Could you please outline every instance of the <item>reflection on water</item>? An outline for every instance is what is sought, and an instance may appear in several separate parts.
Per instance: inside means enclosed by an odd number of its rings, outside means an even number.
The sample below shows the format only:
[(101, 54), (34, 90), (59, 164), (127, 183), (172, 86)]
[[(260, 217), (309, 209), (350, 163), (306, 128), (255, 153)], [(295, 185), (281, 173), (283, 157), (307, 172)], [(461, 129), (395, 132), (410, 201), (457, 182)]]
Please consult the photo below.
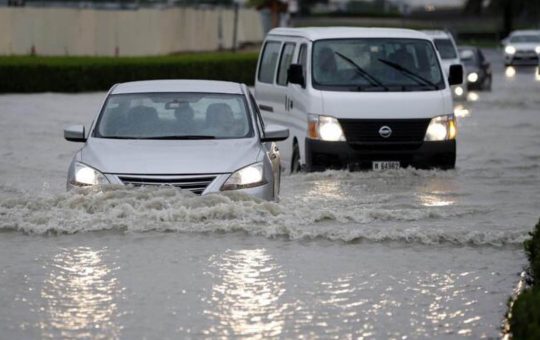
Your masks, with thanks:
[(467, 96), (467, 100), (473, 102), (478, 101), (479, 99), (479, 94), (476, 92), (469, 92)]
[(449, 194), (455, 193), (457, 189), (453, 180), (446, 179), (444, 181), (438, 178), (430, 178), (421, 184), (423, 185), (417, 189), (417, 194), (419, 202), (422, 206), (429, 207), (437, 207), (450, 206), (456, 204), (455, 199), (449, 196)]
[(115, 322), (118, 312), (116, 301), (120, 291), (117, 279), (111, 275), (111, 269), (101, 260), (102, 252), (88, 247), (79, 247), (75, 248), (64, 249), (53, 258), (52, 269), (43, 286), (41, 296), (47, 305), (44, 307), (45, 317), (41, 322), (44, 337), (111, 339), (119, 338), (121, 329)]
[(311, 188), (308, 193), (308, 197), (315, 197), (323, 199), (342, 199), (348, 196), (343, 192), (343, 185), (338, 181), (332, 181), (325, 180), (321, 181), (314, 181), (311, 186)]
[(470, 115), (470, 111), (466, 106), (462, 104), (459, 104), (455, 106), (454, 111), (454, 115), (461, 118), (466, 117)]
[(211, 267), (215, 268), (218, 273), (213, 273), (215, 283), (212, 288), (212, 294), (209, 302), (211, 306), (204, 312), (215, 322), (203, 333), (207, 335), (236, 336), (255, 338), (263, 338), (279, 336), (282, 331), (284, 323), (283, 315), (286, 306), (279, 301), (285, 290), (284, 284), (285, 274), (265, 249), (247, 249), (236, 251), (228, 251), (220, 256), (216, 255), (211, 258)]
[(510, 66), (507, 66), (505, 70), (505, 75), (507, 78), (511, 78), (515, 77), (516, 73), (516, 69), (514, 67)]

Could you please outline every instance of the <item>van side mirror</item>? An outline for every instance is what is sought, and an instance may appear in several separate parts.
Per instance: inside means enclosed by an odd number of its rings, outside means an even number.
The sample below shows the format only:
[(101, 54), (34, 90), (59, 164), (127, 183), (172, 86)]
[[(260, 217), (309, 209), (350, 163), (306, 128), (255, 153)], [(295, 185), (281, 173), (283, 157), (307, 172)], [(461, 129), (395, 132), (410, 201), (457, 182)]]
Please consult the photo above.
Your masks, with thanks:
[(263, 142), (276, 142), (286, 140), (289, 136), (289, 129), (279, 125), (267, 125), (265, 128), (264, 133), (264, 137), (260, 139)]
[(304, 77), (303, 66), (299, 64), (291, 64), (288, 69), (287, 74), (287, 82), (300, 85), (304, 88), (305, 86), (305, 79)]
[(449, 69), (449, 75), (448, 79), (449, 85), (458, 85), (463, 83), (463, 66), (458, 64), (454, 64), (456, 65), (451, 65)]
[(64, 137), (67, 141), (78, 142), (86, 142), (85, 131), (85, 127), (82, 125), (74, 125), (64, 129)]

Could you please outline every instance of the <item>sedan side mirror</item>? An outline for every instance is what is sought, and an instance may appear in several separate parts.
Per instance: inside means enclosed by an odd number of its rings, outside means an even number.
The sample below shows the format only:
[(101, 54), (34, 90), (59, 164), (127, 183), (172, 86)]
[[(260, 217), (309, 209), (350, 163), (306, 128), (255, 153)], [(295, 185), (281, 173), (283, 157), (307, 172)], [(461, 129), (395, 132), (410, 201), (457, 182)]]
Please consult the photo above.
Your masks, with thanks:
[(454, 64), (456, 65), (451, 65), (449, 71), (449, 75), (448, 79), (449, 85), (458, 85), (463, 83), (463, 66), (458, 64)]
[(287, 74), (287, 79), (288, 83), (291, 83), (301, 85), (304, 89), (305, 85), (305, 81), (303, 69), (303, 66), (299, 64), (291, 64), (288, 69)]
[(64, 137), (67, 141), (78, 142), (86, 142), (85, 131), (85, 127), (82, 125), (74, 125), (64, 129)]
[(263, 142), (276, 142), (286, 140), (289, 136), (289, 129), (279, 125), (267, 125), (265, 128), (264, 133), (264, 137), (260, 140)]

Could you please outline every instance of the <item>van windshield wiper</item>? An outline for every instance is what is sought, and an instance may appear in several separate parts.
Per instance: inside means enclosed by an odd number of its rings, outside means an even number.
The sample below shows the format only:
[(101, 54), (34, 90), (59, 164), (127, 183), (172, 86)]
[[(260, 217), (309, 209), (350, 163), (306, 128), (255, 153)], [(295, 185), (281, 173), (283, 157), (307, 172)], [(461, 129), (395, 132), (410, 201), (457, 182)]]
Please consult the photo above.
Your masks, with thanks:
[(386, 60), (387, 59), (378, 58), (379, 61), (401, 72), (408, 77), (416, 82), (421, 85), (427, 85), (432, 87), (435, 89), (439, 89), (439, 87), (435, 84), (429, 80), (413, 72), (399, 64)]
[(209, 135), (167, 135), (163, 136), (145, 137), (140, 137), (136, 139), (143, 139), (162, 140), (192, 140), (211, 139), (215, 139), (216, 137), (217, 136)]
[(343, 59), (355, 67), (361, 76), (362, 76), (373, 86), (378, 86), (384, 88), (387, 92), (389, 89), (385, 85), (373, 76), (366, 71), (360, 66), (353, 61), (353, 60), (337, 51), (334, 51), (335, 54)]

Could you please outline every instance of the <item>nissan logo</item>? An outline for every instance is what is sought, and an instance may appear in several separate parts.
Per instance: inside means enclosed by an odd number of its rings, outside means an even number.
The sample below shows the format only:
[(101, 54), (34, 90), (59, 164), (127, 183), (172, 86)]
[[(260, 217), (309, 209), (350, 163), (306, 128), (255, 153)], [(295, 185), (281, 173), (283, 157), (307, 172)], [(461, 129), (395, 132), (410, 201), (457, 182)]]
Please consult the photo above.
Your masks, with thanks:
[(392, 129), (388, 126), (382, 126), (378, 131), (380, 136), (384, 138), (388, 138), (390, 137), (392, 133)]

